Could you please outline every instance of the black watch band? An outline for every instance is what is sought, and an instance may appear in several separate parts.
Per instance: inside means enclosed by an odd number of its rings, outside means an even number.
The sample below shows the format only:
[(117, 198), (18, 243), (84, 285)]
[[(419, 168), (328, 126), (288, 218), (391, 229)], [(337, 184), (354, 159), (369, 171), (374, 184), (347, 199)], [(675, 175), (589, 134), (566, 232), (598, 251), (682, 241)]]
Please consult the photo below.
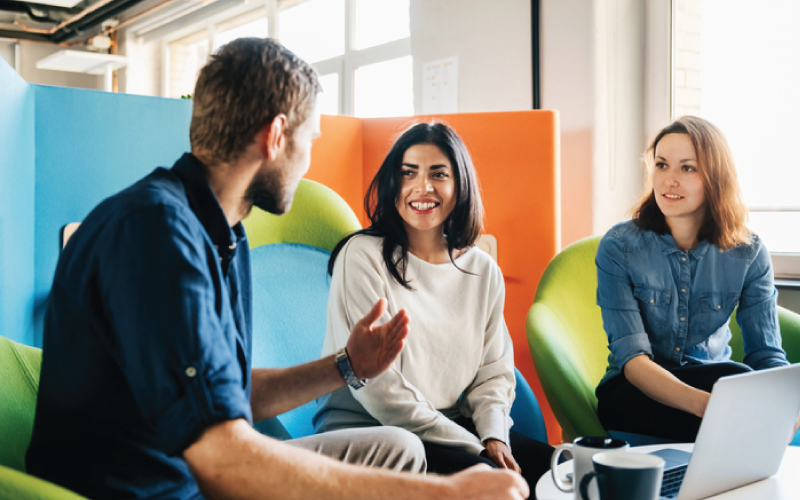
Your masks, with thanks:
[(345, 347), (335, 353), (335, 357), (338, 369), (341, 375), (348, 385), (349, 386), (356, 390), (365, 386), (368, 380), (361, 380), (355, 376)]

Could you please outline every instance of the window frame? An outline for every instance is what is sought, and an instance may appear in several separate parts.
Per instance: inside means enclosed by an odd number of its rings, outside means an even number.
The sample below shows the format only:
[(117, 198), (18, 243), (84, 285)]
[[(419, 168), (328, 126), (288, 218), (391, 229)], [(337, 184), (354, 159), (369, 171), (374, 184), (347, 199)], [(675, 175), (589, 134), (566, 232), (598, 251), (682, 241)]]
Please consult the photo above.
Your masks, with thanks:
[[(345, 0), (345, 51), (342, 55), (316, 62), (311, 64), (321, 77), (335, 73), (339, 75), (339, 92), (338, 101), (339, 115), (354, 116), (355, 106), (355, 70), (359, 67), (407, 56), (412, 56), (411, 43), (411, 36), (359, 50), (355, 50), (355, 0)], [(306, 0), (279, 0), (278, 5), (279, 9), (292, 7), (301, 3)]]

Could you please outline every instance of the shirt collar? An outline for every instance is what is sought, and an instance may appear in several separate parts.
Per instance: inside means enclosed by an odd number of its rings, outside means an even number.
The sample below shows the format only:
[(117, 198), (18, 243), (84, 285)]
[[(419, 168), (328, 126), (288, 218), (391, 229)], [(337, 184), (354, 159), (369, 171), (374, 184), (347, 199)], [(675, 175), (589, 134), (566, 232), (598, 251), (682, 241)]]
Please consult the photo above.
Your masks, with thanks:
[[(678, 248), (671, 234), (667, 233), (663, 234), (656, 234), (654, 233), (661, 246), (663, 253), (670, 254), (677, 252), (682, 252), (682, 250)], [(707, 240), (701, 240), (698, 246), (688, 251), (687, 253), (698, 261), (702, 259), (711, 245)]]
[(204, 166), (197, 157), (190, 153), (185, 153), (174, 165), (172, 170), (179, 178), (184, 186), (190, 206), (210, 237), (221, 257), (231, 257), (239, 243), (244, 240), (244, 230), (242, 224), (238, 222), (232, 229), (228, 224), (227, 220), (203, 172)]

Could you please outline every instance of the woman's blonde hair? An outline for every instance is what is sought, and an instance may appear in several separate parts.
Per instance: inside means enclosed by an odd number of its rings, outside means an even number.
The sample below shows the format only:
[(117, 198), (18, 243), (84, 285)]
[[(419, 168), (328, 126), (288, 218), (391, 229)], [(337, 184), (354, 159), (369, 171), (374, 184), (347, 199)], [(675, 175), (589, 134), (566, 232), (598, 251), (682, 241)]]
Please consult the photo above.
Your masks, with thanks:
[(748, 215), (748, 210), (742, 198), (731, 151), (726, 138), (718, 128), (706, 120), (693, 116), (683, 116), (661, 130), (644, 153), (644, 159), (650, 173), (648, 184), (644, 194), (631, 211), (637, 226), (662, 234), (671, 232), (664, 216), (656, 202), (652, 181), (652, 173), (655, 166), (655, 150), (661, 139), (668, 134), (685, 134), (690, 138), (694, 147), (698, 163), (697, 167), (703, 181), (706, 209), (705, 216), (698, 235), (699, 240), (706, 240), (723, 250), (750, 242), (750, 233), (745, 225)]

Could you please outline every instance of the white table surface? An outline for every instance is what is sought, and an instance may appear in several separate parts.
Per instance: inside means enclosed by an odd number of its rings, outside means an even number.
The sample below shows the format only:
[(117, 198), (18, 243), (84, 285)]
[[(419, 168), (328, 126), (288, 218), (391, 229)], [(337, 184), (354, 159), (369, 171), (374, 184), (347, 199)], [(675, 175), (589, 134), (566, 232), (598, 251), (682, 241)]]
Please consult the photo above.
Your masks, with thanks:
[[(800, 500), (800, 447), (788, 447), (778, 472), (769, 478), (718, 494), (707, 498), (717, 500)], [(572, 493), (565, 493), (557, 489), (552, 480), (550, 470), (536, 483), (536, 495), (539, 500), (570, 500), (574, 498)], [(656, 445), (630, 448), (633, 451), (648, 453), (663, 448), (672, 448), (691, 451), (694, 445), (690, 443), (684, 444)], [(571, 472), (571, 460), (557, 466), (561, 477), (565, 476), (567, 472)]]

